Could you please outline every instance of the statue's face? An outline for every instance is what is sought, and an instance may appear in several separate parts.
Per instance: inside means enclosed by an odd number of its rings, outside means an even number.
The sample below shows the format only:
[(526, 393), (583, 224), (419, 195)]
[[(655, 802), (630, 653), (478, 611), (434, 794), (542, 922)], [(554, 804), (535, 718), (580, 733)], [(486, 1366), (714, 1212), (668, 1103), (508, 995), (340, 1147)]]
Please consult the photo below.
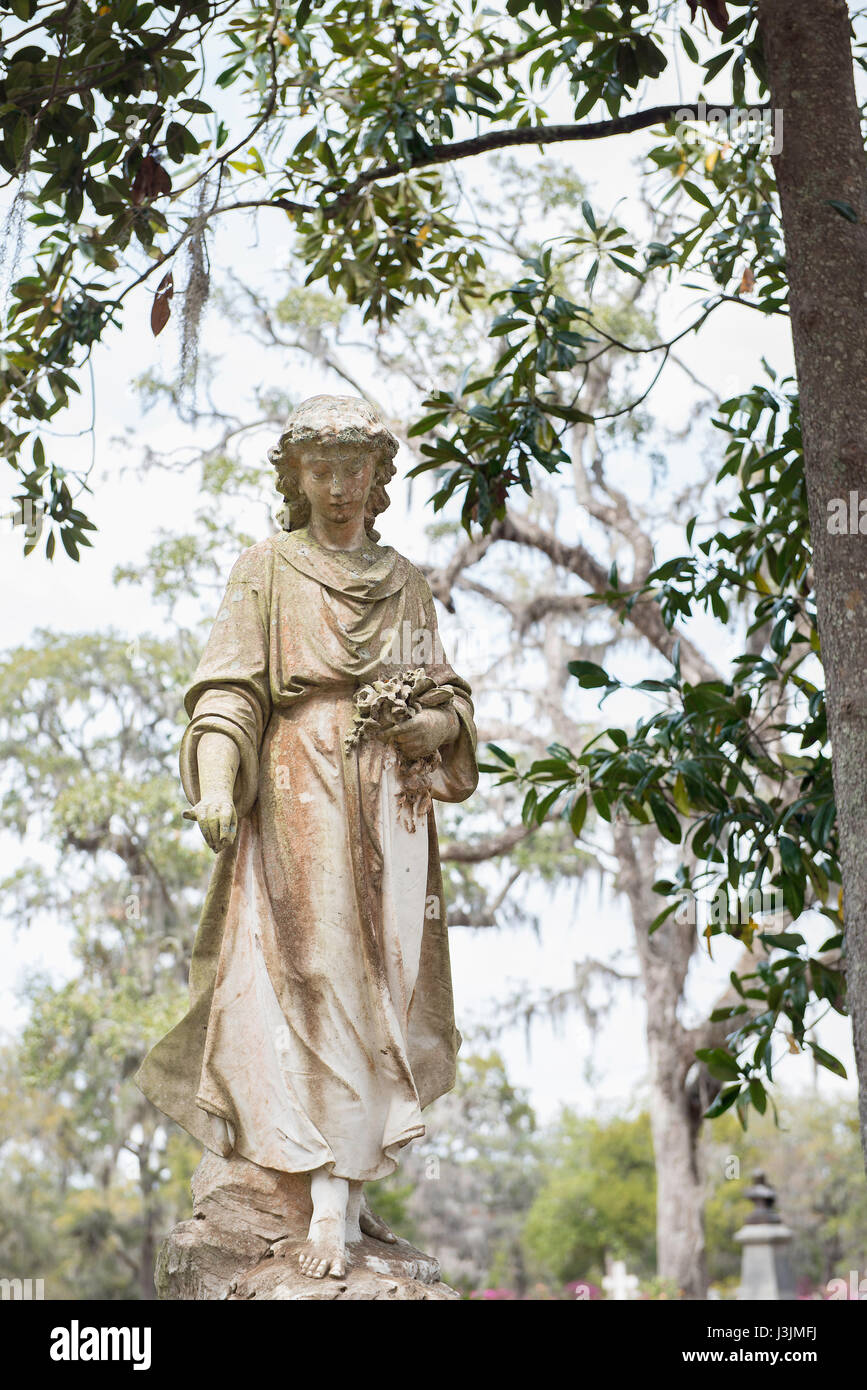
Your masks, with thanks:
[(324, 448), (320, 450), (311, 449), (303, 454), (298, 466), (300, 485), (311, 506), (312, 519), (341, 523), (355, 520), (364, 514), (365, 505), (374, 481), (376, 462), (375, 454), (356, 449)]

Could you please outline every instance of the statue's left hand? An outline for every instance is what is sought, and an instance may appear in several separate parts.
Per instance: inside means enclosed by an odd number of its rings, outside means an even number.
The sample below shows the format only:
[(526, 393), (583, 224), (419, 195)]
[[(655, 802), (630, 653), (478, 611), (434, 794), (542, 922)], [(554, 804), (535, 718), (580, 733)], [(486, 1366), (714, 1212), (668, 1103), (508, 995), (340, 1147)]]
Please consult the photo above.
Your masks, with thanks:
[(231, 797), (209, 797), (202, 799), (189, 810), (183, 813), (184, 818), (196, 821), (206, 842), (214, 853), (218, 853), (234, 840), (238, 825), (238, 819)]
[(386, 741), (393, 742), (405, 757), (415, 760), (430, 756), (445, 743), (452, 741), (460, 730), (458, 717), (454, 709), (424, 709), (381, 735)]

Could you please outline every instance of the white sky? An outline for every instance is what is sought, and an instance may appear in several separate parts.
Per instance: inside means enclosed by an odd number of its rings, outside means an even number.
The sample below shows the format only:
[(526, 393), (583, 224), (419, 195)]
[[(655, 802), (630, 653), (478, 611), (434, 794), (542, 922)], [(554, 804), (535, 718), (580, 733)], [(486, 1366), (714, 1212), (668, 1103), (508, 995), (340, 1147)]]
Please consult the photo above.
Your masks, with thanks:
[[(196, 474), (136, 476), (136, 448), (124, 449), (115, 441), (128, 430), (162, 450), (189, 437), (167, 411), (158, 409), (143, 417), (130, 381), (148, 368), (171, 376), (176, 366), (177, 343), (170, 329), (155, 341), (147, 328), (152, 291), (144, 290), (129, 302), (124, 329), (94, 355), (97, 403), (95, 493), (87, 508), (99, 527), (94, 547), (76, 566), (59, 557), (51, 567), (39, 554), (25, 560), (7, 521), (0, 532), (0, 583), (7, 599), (0, 638), (5, 648), (28, 642), (37, 626), (65, 632), (114, 628), (130, 636), (158, 628), (164, 618), (142, 588), (112, 585), (112, 569), (121, 561), (141, 559), (157, 527), (180, 527), (196, 496)], [(631, 929), (622, 907), (590, 882), (576, 906), (571, 889), (532, 899), (543, 926), (539, 940), (530, 930), (453, 930), (451, 942), (459, 1026), (464, 1028), (519, 986), (532, 996), (570, 980), (575, 960), (629, 952)], [(500, 1040), (513, 1081), (527, 1087), (542, 1117), (551, 1117), (561, 1103), (612, 1108), (640, 1098), (644, 1072), (643, 1010), (625, 990), (592, 1046), (586, 1029), (576, 1015), (534, 1025), (529, 1052), (522, 1028), (514, 1028)], [(792, 368), (787, 325), (733, 307), (719, 310), (701, 335), (682, 344), (681, 356), (725, 397), (760, 378), (762, 355), (783, 373)], [(63, 924), (44, 924), (38, 931), (22, 932), (1, 923), (0, 1029), (14, 1029), (23, 1016), (15, 995), (23, 969), (39, 964), (61, 977), (69, 968)], [(570, 160), (590, 187), (594, 207), (603, 214), (638, 184), (636, 158), (653, 141), (644, 134), (556, 150), (559, 159)], [(287, 227), (280, 214), (265, 214), (258, 226), (239, 218), (219, 239), (215, 266), (230, 264), (242, 275), (262, 283), (283, 264), (281, 239)], [(256, 381), (280, 384), (280, 353), (252, 351), (248, 342), (237, 343), (225, 322), (212, 315), (204, 328), (207, 351), (222, 358), (221, 382), (241, 401)], [(423, 480), (415, 485), (411, 507), (398, 477), (391, 489), (394, 504), (381, 520), (383, 541), (421, 559), (425, 552), (424, 527), (431, 519)], [(734, 943), (715, 939), (716, 963), (703, 960), (693, 971), (690, 1000), (696, 1009), (712, 1005), (739, 950)], [(653, 414), (671, 428), (683, 421), (696, 394), (687, 377), (673, 366), (665, 372), (652, 397)], [(336, 379), (301, 369), (292, 361), (292, 394), (346, 390)], [(673, 290), (663, 305), (666, 331), (687, 322), (699, 296)], [(821, 1039), (852, 1068), (848, 1025), (837, 1019), (822, 1027)], [(56, 442), (63, 461), (79, 466), (90, 458), (89, 438)], [(800, 1088), (814, 1083), (810, 1062), (796, 1060), (784, 1068), (785, 1084)], [(0, 837), (0, 874), (9, 873), (21, 858), (21, 848), (6, 834)], [(688, 478), (693, 445), (674, 450), (673, 467)], [(822, 1090), (838, 1091), (844, 1084), (822, 1072)], [(618, 484), (628, 490), (632, 481), (625, 458)], [(77, 429), (86, 424), (90, 403), (78, 419), (64, 428)], [(529, 163), (539, 155), (526, 150), (517, 157)], [(270, 491), (270, 479), (263, 465), (263, 489)], [(478, 166), (472, 177), (486, 178)]]

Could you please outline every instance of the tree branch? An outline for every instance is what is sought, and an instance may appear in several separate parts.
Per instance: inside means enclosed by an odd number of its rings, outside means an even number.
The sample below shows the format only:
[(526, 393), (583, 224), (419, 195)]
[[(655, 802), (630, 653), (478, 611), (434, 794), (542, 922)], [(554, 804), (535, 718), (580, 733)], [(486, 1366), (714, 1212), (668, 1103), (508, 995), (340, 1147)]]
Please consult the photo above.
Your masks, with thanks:
[[(537, 524), (523, 517), (509, 514), (503, 522), (496, 523), (491, 532), (495, 537), (538, 550), (547, 555), (553, 563), (578, 575), (596, 592), (608, 591), (608, 576), (602, 565), (581, 545), (568, 545)], [(640, 600), (625, 612), (628, 620), (659, 651), (671, 661), (675, 642), (680, 640), (681, 669), (686, 679), (692, 683), (722, 680), (720, 674), (689, 639), (665, 627), (658, 605), (652, 600)], [(629, 594), (624, 592), (624, 607)]]
[[(339, 180), (326, 185), (323, 192), (337, 194), (330, 202), (308, 204), (284, 197), (245, 200), (226, 205), (218, 211), (271, 206), (293, 213), (318, 213), (327, 217), (335, 216), (360, 192), (369, 185), (435, 165), (454, 162), (499, 149), (525, 145), (543, 146), (556, 143), (590, 141), (633, 132), (667, 122), (678, 114), (684, 121), (707, 119), (697, 104), (669, 103), (604, 121), (521, 127), (498, 131), (456, 142), (426, 145), (410, 160), (391, 162), (368, 171), (341, 190)], [(728, 115), (736, 114), (744, 108), (724, 105), (712, 109)], [(771, 109), (764, 105), (749, 108), (761, 113)]]
[[(677, 115), (686, 120), (706, 120), (706, 110), (697, 105), (680, 102), (661, 105), (605, 121), (520, 127), (490, 133), (451, 143), (428, 145), (409, 161), (395, 161), (361, 175), (330, 203), (320, 207), (320, 212), (337, 210), (369, 184), (439, 163), (450, 163), (494, 150), (515, 146), (595, 140), (632, 132), (667, 122)], [(743, 107), (722, 106), (712, 108), (728, 115), (737, 114)], [(323, 190), (332, 193), (339, 188), (339, 183), (332, 183)], [(768, 107), (760, 106), (752, 109), (764, 112)]]
[(440, 860), (461, 863), (478, 863), (508, 852), (517, 844), (526, 839), (533, 833), (535, 827), (529, 827), (524, 824), (508, 828), (499, 834), (483, 840), (477, 840), (471, 843), (455, 842), (442, 848), (440, 852)]

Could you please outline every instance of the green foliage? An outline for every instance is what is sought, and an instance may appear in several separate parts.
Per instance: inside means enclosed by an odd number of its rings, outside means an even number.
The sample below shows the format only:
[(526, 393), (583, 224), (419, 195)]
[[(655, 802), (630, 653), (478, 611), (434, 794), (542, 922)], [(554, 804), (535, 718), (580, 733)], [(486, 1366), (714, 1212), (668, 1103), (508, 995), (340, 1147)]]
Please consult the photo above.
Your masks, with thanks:
[(586, 1120), (566, 1111), (554, 1132), (544, 1164), (542, 1185), (528, 1213), (522, 1239), (528, 1255), (541, 1272), (564, 1283), (577, 1279), (599, 1284), (604, 1274), (606, 1256), (627, 1259), (635, 1272), (649, 1277), (655, 1269), (655, 1171), (649, 1121), (645, 1114), (636, 1119)]
[[(524, 263), (524, 275), (506, 288), (488, 294), (491, 306), (506, 305), (490, 322), (488, 333), (493, 351), (492, 366), (479, 373), (464, 372), (455, 388), (434, 390), (425, 403), (425, 414), (412, 426), (411, 435), (423, 437), (422, 459), (413, 474), (433, 472), (439, 485), (433, 500), (438, 511), (455, 495), (462, 499), (462, 518), (468, 531), (475, 522), (485, 531), (503, 517), (513, 489), (532, 490), (531, 464), (553, 474), (569, 461), (567, 433), (577, 424), (600, 423), (635, 409), (651, 389), (676, 344), (701, 328), (718, 305), (738, 297), (746, 273), (759, 310), (767, 315), (784, 311), (786, 295), (779, 223), (774, 209), (775, 187), (768, 154), (760, 140), (721, 159), (719, 148), (707, 155), (705, 142), (694, 139), (690, 156), (721, 200), (715, 207), (698, 185), (683, 178), (686, 150), (671, 136), (649, 156), (669, 180), (664, 199), (682, 190), (707, 209), (697, 220), (687, 215), (669, 243), (650, 242), (643, 253), (625, 228), (615, 222), (599, 222), (588, 200), (581, 202), (585, 231), (560, 238)], [(670, 280), (674, 269), (703, 275), (711, 293), (688, 326), (669, 339), (653, 342), (633, 330), (625, 339), (593, 294), (600, 272), (626, 274), (644, 285), (662, 270)], [(619, 408), (601, 414), (581, 408), (590, 368), (614, 351), (639, 360), (648, 356), (657, 363), (651, 385)], [(583, 300), (572, 299), (563, 283), (576, 284), (583, 279)]]
[[(735, 659), (732, 681), (688, 681), (682, 674), (678, 642), (673, 643), (671, 675), (630, 686), (654, 698), (658, 708), (628, 731), (611, 727), (597, 734), (578, 754), (558, 745), (523, 770), (505, 750), (488, 745), (500, 783), (518, 782), (525, 788), (524, 821), (538, 824), (558, 811), (578, 835), (590, 804), (605, 822), (620, 814), (641, 825), (654, 822), (665, 840), (682, 847), (683, 858), (672, 878), (659, 880), (654, 888), (667, 902), (650, 925), (651, 931), (699, 895), (711, 904), (705, 938), (725, 933), (767, 953), (749, 976), (731, 978), (742, 1001), (723, 1012), (732, 1025), (727, 1049), (702, 1058), (725, 1084), (708, 1113), (712, 1118), (734, 1105), (744, 1123), (750, 1107), (764, 1111), (767, 1101), (763, 1079), (772, 1080), (778, 1042), (789, 1050), (810, 1049), (817, 1063), (843, 1076), (843, 1065), (808, 1035), (818, 1005), (844, 1013), (845, 983), (839, 964), (843, 924), (840, 868), (815, 602), (797, 398), (787, 383), (771, 384), (722, 403), (715, 423), (727, 441), (718, 483), (734, 477), (739, 490), (726, 525), (686, 553), (656, 567), (641, 586), (624, 592), (614, 573), (599, 600), (625, 613), (649, 599), (657, 603), (667, 628), (702, 611), (728, 625), (731, 612), (748, 611), (745, 651)], [(780, 930), (781, 913), (795, 919), (808, 906), (828, 917), (832, 931), (815, 955), (808, 950), (802, 933)], [(601, 691), (603, 701), (623, 685), (595, 662), (573, 661), (568, 668), (583, 689)], [(692, 543), (698, 518), (687, 526), (687, 541)], [(777, 911), (769, 926), (761, 914)]]
[[(44, 512), (46, 553), (53, 555), (58, 534), (73, 559), (93, 528), (41, 430), (66, 409), (95, 344), (120, 325), (138, 287), (156, 289), (153, 331), (160, 332), (170, 311), (180, 255), (193, 246), (202, 272), (201, 239), (235, 209), (259, 206), (297, 238), (308, 280), (379, 323), (424, 300), (467, 306), (485, 294), (486, 241), (460, 208), (452, 183), (439, 167), (501, 145), (545, 143), (548, 95), (568, 90), (573, 120), (581, 124), (599, 103), (613, 120), (634, 115), (633, 102), (686, 56), (695, 98), (708, 78), (731, 62), (733, 101), (742, 102), (747, 72), (761, 85), (764, 77), (752, 6), (726, 24), (722, 52), (702, 62), (688, 23), (674, 39), (665, 9), (639, 3), (576, 5), (508, 3), (504, 11), (451, 0), (431, 13), (409, 0), (358, 5), (351, 0), (281, 6), (190, 0), (171, 5), (119, 0), (104, 5), (16, 2), (4, 19), (0, 74), (0, 167), (21, 182), (7, 231), (25, 217), (33, 245), (31, 264), (12, 284), (0, 373), (3, 450), (17, 472), (21, 506)], [(745, 253), (755, 269), (765, 311), (783, 302), (768, 158), (748, 135), (706, 169), (702, 140), (690, 143), (671, 126), (651, 160), (686, 201), (689, 213), (669, 244), (640, 249), (622, 229), (604, 227), (585, 203), (585, 231), (569, 241), (570, 255), (583, 258), (588, 299), (601, 263), (632, 277), (702, 265), (727, 290)], [(522, 372), (470, 411), (510, 409), (514, 455), (476, 458), (474, 440), (454, 440), (455, 488), (469, 489), (464, 515), (488, 527), (512, 486), (526, 486), (526, 454), (559, 457), (554, 437), (559, 417), (536, 386), (585, 344), (583, 310), (553, 306), (553, 319), (535, 309)], [(191, 269), (184, 320), (195, 328), (203, 286)], [(676, 108), (669, 104), (655, 111), (661, 127)]]

